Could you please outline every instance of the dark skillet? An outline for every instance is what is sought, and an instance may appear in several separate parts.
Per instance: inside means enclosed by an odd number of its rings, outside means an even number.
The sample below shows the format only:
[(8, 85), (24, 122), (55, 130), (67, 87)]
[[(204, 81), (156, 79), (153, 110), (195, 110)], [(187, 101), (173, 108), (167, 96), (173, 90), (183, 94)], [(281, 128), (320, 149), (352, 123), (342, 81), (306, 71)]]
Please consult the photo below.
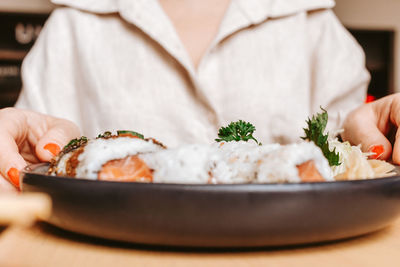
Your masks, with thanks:
[(317, 183), (282, 184), (193, 185), (179, 184), (153, 184), (93, 181), (81, 179), (54, 177), (45, 175), (48, 164), (39, 164), (27, 169), (23, 176), (23, 192), (44, 192), (50, 195), (53, 201), (53, 211), (49, 222), (61, 228), (79, 233), (108, 239), (154, 245), (197, 247), (243, 247), (276, 246), (309, 243), (334, 240), (356, 236), (378, 230), (387, 226), (400, 215), (400, 176), (367, 180)]

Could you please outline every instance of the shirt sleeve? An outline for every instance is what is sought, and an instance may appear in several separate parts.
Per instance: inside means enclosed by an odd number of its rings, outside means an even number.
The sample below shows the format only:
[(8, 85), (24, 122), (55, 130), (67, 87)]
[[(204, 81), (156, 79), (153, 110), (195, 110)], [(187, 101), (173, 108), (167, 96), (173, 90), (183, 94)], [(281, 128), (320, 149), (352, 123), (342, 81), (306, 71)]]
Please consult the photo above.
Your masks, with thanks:
[(340, 128), (345, 116), (353, 109), (360, 105), (364, 102), (370, 77), (365, 65), (365, 56), (361, 47), (353, 37), (344, 27), (331, 10), (309, 12), (308, 33), (310, 37), (310, 72), (311, 94), (311, 106), (310, 111), (314, 114), (321, 111), (320, 107), (327, 109), (329, 116), (328, 130)]

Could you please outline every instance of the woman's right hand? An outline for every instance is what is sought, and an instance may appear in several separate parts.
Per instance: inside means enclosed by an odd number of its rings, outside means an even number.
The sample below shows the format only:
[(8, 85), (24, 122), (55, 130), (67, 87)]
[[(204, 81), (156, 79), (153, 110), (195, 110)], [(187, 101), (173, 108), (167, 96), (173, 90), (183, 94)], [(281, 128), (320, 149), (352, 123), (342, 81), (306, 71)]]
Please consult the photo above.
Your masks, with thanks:
[(73, 122), (63, 119), (61, 119), (31, 111), (13, 108), (0, 109), (0, 191), (16, 191), (19, 187), (19, 171), (29, 164), (50, 161), (51, 158), (58, 154), (63, 147), (72, 139), (80, 136), (79, 128)]

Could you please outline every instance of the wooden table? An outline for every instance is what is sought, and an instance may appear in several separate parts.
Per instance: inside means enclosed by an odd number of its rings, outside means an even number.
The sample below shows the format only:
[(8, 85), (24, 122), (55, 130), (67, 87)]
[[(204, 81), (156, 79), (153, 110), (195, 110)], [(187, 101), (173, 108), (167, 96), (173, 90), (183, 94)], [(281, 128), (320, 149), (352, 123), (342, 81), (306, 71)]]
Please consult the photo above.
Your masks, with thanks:
[(309, 267), (330, 266), (400, 266), (400, 219), (391, 226), (378, 232), (349, 240), (320, 245), (302, 246), (287, 248), (264, 249), (247, 251), (227, 251), (223, 252), (211, 251), (176, 251), (163, 249), (147, 248), (133, 245), (101, 240), (69, 233), (41, 223), (37, 224), (30, 228), (12, 227), (7, 228), (0, 233), (0, 266), (14, 267), (19, 266), (108, 266), (114, 267), (121, 266), (187, 266), (191, 267), (204, 266), (230, 267), (235, 266), (305, 266)]

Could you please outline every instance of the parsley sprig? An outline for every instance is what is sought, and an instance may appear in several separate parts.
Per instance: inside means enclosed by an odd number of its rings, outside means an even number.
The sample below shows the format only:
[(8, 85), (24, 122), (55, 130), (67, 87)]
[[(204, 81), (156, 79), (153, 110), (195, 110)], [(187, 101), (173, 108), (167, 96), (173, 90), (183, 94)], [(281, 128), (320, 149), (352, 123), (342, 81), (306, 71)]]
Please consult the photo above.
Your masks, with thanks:
[(304, 140), (312, 141), (321, 149), (324, 155), (327, 159), (331, 167), (332, 166), (339, 166), (340, 164), (339, 159), (339, 155), (334, 148), (331, 152), (329, 148), (328, 137), (328, 133), (324, 134), (325, 129), (328, 121), (328, 112), (321, 107), (323, 113), (318, 113), (310, 118), (306, 121), (308, 127), (303, 129), (305, 133), (305, 137), (300, 137)]
[(232, 122), (226, 127), (222, 127), (219, 129), (218, 136), (219, 138), (215, 139), (215, 141), (219, 142), (223, 141), (227, 142), (234, 141), (245, 141), (254, 140), (257, 144), (261, 145), (253, 136), (254, 131), (256, 130), (254, 125), (248, 122), (245, 122), (241, 120), (240, 120), (236, 122)]

